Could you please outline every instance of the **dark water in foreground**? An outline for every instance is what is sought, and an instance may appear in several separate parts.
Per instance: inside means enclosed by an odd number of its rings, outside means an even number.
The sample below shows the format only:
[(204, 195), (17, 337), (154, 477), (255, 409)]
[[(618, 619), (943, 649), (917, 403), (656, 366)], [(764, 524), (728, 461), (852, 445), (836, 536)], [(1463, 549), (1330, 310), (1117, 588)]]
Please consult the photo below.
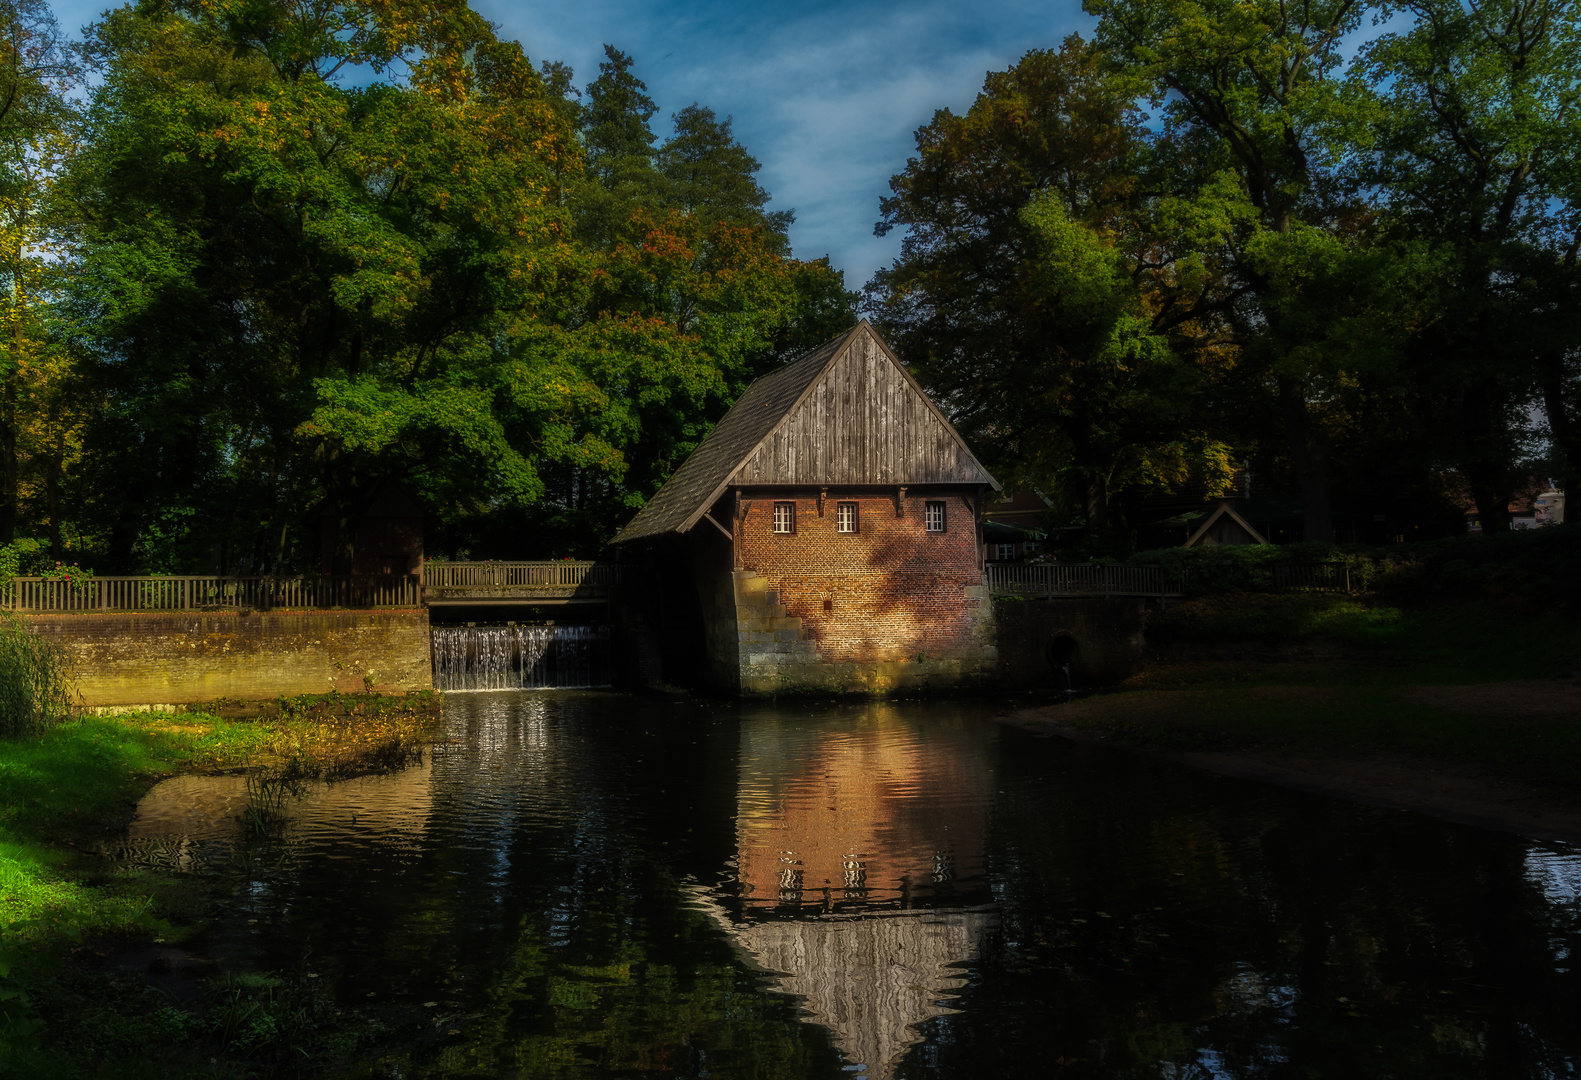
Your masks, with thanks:
[(1581, 927), (1581, 856), (1517, 838), (1225, 779), (999, 727), (981, 707), (960, 703), (801, 707), (671, 705), (600, 693), (504, 692), (448, 696), (449, 742), (420, 767), (310, 792), (278, 840), (243, 844), (233, 818), (242, 794), (234, 778), (182, 778), (155, 789), (132, 828), (129, 855), (209, 877), (222, 912), (207, 947), (228, 965), (312, 973), (342, 1001), (382, 1009), (407, 1032), (401, 1077), (1293, 1077), (1543, 1077), (1576, 1075), (1581, 1047), (1581, 983), (1571, 961)]

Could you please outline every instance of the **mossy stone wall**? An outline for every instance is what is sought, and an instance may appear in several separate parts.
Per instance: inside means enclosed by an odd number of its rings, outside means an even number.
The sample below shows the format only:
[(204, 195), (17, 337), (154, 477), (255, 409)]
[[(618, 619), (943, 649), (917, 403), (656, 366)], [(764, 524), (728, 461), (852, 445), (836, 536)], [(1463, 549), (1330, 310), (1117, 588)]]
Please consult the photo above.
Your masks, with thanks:
[(418, 610), (356, 611), (75, 614), (36, 616), (28, 619), (37, 632), (60, 642), (74, 657), (82, 702), (89, 706), (184, 704), (225, 698), (252, 699), (365, 690), (367, 676), (376, 692), (400, 692), (432, 688), (428, 611)]

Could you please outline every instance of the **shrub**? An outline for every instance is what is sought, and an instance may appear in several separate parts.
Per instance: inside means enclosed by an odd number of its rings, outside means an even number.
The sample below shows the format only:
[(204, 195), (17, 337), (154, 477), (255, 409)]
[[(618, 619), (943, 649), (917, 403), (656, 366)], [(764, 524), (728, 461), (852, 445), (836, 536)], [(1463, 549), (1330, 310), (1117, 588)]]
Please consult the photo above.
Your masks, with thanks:
[(1344, 563), (1353, 589), (1378, 593), (1405, 601), (1468, 600), (1477, 597), (1523, 597), (1581, 612), (1581, 522), (1529, 531), (1483, 536), (1471, 536), (1377, 547), (1306, 543), (1161, 549), (1139, 552), (1130, 558), (1131, 563), (1158, 565), (1183, 575), (1188, 596), (1270, 591), (1274, 584), (1274, 565), (1281, 563)]
[(11, 613), (0, 611), (0, 738), (16, 739), (38, 734), (70, 717), (73, 709), (75, 682), (69, 657), (60, 645), (33, 632), (24, 621)]

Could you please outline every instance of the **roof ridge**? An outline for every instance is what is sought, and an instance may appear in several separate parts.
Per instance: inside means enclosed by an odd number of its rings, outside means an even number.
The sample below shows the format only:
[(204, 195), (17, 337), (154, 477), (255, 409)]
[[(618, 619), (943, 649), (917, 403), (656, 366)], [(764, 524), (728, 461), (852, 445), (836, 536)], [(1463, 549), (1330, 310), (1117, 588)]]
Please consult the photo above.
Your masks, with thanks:
[(844, 354), (854, 336), (865, 328), (876, 338), (877, 334), (864, 317), (852, 329), (822, 345), (786, 367), (787, 371), (811, 360), (824, 350), (829, 350), (815, 373), (808, 379), (789, 406), (782, 410), (778, 420), (737, 461), (715, 489), (685, 521), (678, 531), (685, 532), (694, 526), (761, 446), (785, 425), (817, 385), (820, 379)]

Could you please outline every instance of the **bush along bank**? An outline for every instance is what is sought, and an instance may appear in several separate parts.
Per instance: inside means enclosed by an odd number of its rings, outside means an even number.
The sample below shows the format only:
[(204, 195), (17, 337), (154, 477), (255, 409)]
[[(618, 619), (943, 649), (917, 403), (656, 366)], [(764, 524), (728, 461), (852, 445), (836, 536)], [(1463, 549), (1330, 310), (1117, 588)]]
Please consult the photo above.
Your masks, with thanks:
[(1310, 543), (1160, 549), (1138, 552), (1127, 561), (1136, 564), (1157, 565), (1182, 576), (1187, 596), (1275, 589), (1275, 567), (1284, 564), (1326, 564), (1345, 568), (1354, 591), (1374, 592), (1400, 604), (1477, 598), (1524, 598), (1581, 612), (1581, 522), (1535, 530), (1376, 547)]
[[(289, 1062), (292, 1076), (352, 1049), (328, 999), (303, 977), (279, 973), (243, 973), (210, 979), (198, 999), (176, 1003), (140, 975), (120, 973), (107, 958), (155, 945), (174, 947), (200, 927), (205, 903), (188, 878), (115, 865), (94, 852), (126, 826), (136, 802), (159, 779), (183, 771), (248, 771), (249, 803), (237, 828), (268, 826), (270, 811), (308, 779), (333, 780), (403, 767), (420, 757), (438, 719), (438, 697), (431, 694), (402, 697), (331, 695), (257, 704), (222, 701), (200, 712), (88, 716), (50, 726), (39, 734), (0, 740), (0, 1071), (19, 1076), (236, 1076), (268, 1073), (276, 1062)], [(375, 1031), (366, 1018), (356, 1019), (358, 1031)]]

